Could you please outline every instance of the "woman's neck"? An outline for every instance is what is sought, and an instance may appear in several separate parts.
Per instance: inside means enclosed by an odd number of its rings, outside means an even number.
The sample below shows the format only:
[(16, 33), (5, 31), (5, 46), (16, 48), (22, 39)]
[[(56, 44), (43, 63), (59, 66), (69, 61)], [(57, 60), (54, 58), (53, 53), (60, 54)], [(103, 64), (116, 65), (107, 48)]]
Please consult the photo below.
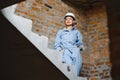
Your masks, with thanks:
[(68, 30), (71, 30), (72, 26), (66, 26), (67, 31)]

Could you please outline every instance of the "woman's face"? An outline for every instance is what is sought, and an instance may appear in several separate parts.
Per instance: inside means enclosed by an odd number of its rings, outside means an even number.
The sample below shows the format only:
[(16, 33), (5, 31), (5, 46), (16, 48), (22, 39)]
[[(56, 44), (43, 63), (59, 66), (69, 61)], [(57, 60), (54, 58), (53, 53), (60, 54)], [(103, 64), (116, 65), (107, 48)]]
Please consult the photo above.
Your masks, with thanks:
[(66, 26), (72, 26), (73, 22), (73, 18), (71, 17), (67, 17), (66, 16), (65, 21)]

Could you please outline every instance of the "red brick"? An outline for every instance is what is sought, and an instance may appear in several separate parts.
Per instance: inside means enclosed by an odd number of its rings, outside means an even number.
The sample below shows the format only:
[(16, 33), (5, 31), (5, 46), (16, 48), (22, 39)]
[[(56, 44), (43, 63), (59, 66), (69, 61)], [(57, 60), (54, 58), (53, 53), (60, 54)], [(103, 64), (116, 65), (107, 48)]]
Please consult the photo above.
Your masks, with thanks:
[(40, 9), (35, 7), (32, 7), (32, 10), (36, 11), (40, 11)]
[(112, 63), (110, 62), (106, 62), (106, 63), (108, 66), (112, 66)]
[(99, 80), (99, 78), (93, 78), (95, 77), (91, 78), (89, 79), (91, 80)]

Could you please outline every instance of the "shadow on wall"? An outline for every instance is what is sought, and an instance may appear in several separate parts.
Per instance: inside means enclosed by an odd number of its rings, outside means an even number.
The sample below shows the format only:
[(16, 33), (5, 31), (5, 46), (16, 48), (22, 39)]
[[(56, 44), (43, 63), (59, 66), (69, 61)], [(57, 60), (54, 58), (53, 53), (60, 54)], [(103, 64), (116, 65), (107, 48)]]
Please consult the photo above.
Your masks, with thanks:
[(120, 2), (120, 1), (111, 0), (110, 2), (107, 2), (108, 18), (109, 34), (110, 40), (110, 47), (109, 45), (110, 51), (110, 57), (112, 64), (111, 75), (113, 80), (120, 80), (120, 68), (119, 70), (120, 66), (120, 48), (119, 50), (120, 46), (120, 22), (119, 24), (120, 20), (120, 4), (119, 6)]

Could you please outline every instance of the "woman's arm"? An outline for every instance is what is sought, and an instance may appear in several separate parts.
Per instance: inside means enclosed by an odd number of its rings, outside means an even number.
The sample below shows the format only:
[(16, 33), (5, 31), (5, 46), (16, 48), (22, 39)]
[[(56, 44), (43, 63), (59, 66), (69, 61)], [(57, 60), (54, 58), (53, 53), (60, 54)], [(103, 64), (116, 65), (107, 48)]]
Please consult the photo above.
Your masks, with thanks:
[(61, 33), (61, 29), (60, 32), (59, 30), (56, 36), (54, 47), (56, 50), (61, 51), (62, 50), (60, 42), (61, 42), (61, 36), (60, 38)]
[(82, 42), (83, 39), (82, 34), (78, 31), (77, 30), (77, 35), (76, 46), (80, 48), (80, 50), (84, 51), (85, 50), (83, 40)]

